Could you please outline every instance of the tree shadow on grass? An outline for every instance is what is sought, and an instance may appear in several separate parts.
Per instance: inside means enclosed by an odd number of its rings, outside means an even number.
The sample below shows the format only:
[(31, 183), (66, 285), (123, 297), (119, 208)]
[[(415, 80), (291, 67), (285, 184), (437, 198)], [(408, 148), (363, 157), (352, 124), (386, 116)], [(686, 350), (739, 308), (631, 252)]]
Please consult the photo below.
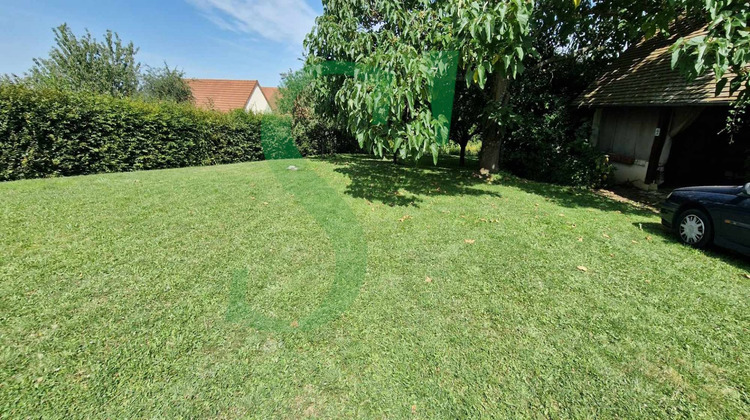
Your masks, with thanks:
[(375, 202), (380, 202), (390, 206), (419, 206), (426, 196), (489, 196), (500, 197), (499, 194), (479, 188), (488, 182), (478, 177), (472, 161), (466, 168), (459, 168), (457, 159), (452, 157), (441, 157), (439, 167), (421, 162), (416, 167), (413, 163), (399, 164), (374, 158), (370, 156), (352, 155), (344, 155), (324, 158), (322, 159), (337, 166), (335, 172), (346, 175), (352, 180), (345, 193), (356, 198), (360, 198)]
[[(750, 270), (750, 259), (734, 251), (713, 246), (703, 251), (709, 257), (721, 260), (726, 263), (746, 272)], [(661, 237), (669, 241), (673, 241), (678, 246), (687, 246), (681, 244), (678, 239), (676, 234), (669, 230), (660, 223), (632, 223), (637, 228), (642, 229), (652, 235)]]
[(560, 206), (571, 208), (576, 208), (580, 207), (597, 209), (602, 211), (615, 212), (648, 217), (653, 217), (656, 213), (652, 210), (644, 206), (642, 207), (629, 203), (616, 201), (610, 198), (597, 194), (590, 190), (582, 188), (560, 186), (553, 184), (548, 184), (530, 181), (510, 175), (503, 175), (502, 184), (520, 189), (528, 193), (541, 196)]
[[(481, 188), (487, 181), (478, 175), (478, 161), (473, 157), (467, 158), (467, 167), (460, 167), (458, 158), (451, 156), (441, 156), (438, 166), (434, 166), (430, 157), (422, 160), (416, 166), (412, 163), (398, 164), (364, 155), (339, 155), (320, 159), (338, 166), (334, 171), (348, 176), (352, 182), (345, 192), (351, 196), (384, 203), (391, 206), (418, 206), (425, 196), (433, 195), (456, 196), (499, 196), (501, 195)], [(502, 185), (519, 189), (530, 194), (538, 195), (560, 206), (571, 208), (592, 208), (610, 212), (616, 212), (653, 218), (655, 212), (646, 207), (642, 207), (626, 202), (619, 202), (586, 189), (562, 186), (526, 180), (507, 173), (500, 173), (493, 176), (493, 185)]]

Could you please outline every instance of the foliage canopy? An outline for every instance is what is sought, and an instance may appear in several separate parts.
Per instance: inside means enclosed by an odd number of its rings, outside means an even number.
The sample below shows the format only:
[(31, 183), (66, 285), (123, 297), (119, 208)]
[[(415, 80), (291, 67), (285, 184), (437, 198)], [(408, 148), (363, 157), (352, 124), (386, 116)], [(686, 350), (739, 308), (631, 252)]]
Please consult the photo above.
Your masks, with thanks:
[(190, 88), (184, 80), (184, 73), (176, 68), (172, 69), (166, 63), (160, 68), (152, 68), (147, 66), (144, 73), (141, 63), (137, 61), (136, 56), (139, 50), (132, 42), (124, 43), (118, 34), (107, 30), (102, 41), (96, 40), (88, 30), (83, 36), (77, 37), (66, 23), (53, 29), (55, 36), (55, 46), (51, 49), (47, 58), (34, 58), (34, 65), (22, 78), (5, 76), (1, 80), (23, 84), (35, 88), (109, 95), (120, 98), (139, 96), (151, 100), (166, 100), (176, 102), (186, 102), (192, 99)]
[[(509, 82), (519, 77), (529, 63), (539, 64), (560, 54), (600, 63), (608, 63), (625, 48), (640, 38), (670, 32), (676, 22), (687, 18), (708, 26), (708, 36), (688, 42), (677, 42), (673, 65), (694, 76), (711, 69), (715, 71), (720, 84), (730, 83), (735, 89), (748, 84), (747, 66), (748, 58), (747, 4), (728, 0), (616, 0), (604, 2), (593, 0), (508, 0), (498, 1), (468, 0), (387, 0), (365, 1), (325, 0), (323, 13), (306, 41), (309, 65), (329, 61), (351, 62), (369, 71), (343, 81), (334, 93), (336, 106), (349, 129), (362, 145), (380, 155), (393, 154), (418, 158), (425, 153), (437, 154), (437, 139), (448, 123), (435, 118), (430, 112), (431, 103), (436, 100), (435, 81), (445, 76), (449, 61), (443, 52), (457, 51), (459, 72), (465, 82), (492, 89), (492, 102), (481, 116), (490, 127), (507, 125), (507, 94)], [(725, 81), (731, 71), (733, 79)]]

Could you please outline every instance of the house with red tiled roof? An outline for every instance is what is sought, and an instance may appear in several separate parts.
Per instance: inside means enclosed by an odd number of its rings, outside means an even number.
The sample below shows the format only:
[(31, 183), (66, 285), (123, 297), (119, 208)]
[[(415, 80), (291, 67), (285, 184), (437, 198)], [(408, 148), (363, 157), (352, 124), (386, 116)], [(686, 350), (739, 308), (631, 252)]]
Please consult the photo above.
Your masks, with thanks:
[(187, 79), (186, 81), (190, 87), (194, 98), (195, 105), (205, 109), (212, 109), (223, 112), (227, 112), (239, 109), (243, 109), (249, 112), (262, 113), (273, 112), (271, 103), (264, 93), (264, 89), (260, 85), (257, 80), (234, 80), (212, 79)]

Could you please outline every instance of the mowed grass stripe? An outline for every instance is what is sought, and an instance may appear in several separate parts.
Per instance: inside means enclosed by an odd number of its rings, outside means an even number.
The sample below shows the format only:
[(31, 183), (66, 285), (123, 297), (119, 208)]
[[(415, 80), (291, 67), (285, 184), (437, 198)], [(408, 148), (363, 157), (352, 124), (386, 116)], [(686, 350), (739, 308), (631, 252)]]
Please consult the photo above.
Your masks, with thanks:
[(748, 297), (747, 260), (715, 251), (703, 253), (682, 246), (658, 228), (658, 215), (578, 190), (533, 183), (502, 174), (487, 182), (445, 160), (440, 167), (399, 166), (354, 155), (335, 158), (289, 162), (315, 174), (340, 195), (360, 222), (368, 251), (366, 276), (356, 299), (342, 315), (315, 330), (261, 331), (226, 318), (233, 272), (247, 271), (247, 304), (255, 311), (284, 320), (300, 320), (314, 311), (329, 292), (335, 267), (333, 244), (325, 231), (276, 178), (266, 162), (248, 164), (0, 183), (0, 410), (12, 417), (31, 415), (78, 417), (413, 417), (438, 417), (483, 416), (516, 417), (743, 418), (748, 414)]

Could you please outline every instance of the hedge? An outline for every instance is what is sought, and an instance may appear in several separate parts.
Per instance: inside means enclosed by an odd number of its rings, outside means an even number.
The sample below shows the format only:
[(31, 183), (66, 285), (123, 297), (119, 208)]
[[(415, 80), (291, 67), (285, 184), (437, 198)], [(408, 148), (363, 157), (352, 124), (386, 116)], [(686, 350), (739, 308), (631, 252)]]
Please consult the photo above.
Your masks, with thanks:
[(112, 98), (113, 97), (46, 90), (34, 90), (14, 84), (0, 84), (0, 177), (1, 181), (46, 177), (50, 177), (221, 164), (258, 160), (263, 158), (260, 139), (261, 119), (274, 116), (259, 116), (239, 111), (227, 114), (197, 109), (191, 105)]

